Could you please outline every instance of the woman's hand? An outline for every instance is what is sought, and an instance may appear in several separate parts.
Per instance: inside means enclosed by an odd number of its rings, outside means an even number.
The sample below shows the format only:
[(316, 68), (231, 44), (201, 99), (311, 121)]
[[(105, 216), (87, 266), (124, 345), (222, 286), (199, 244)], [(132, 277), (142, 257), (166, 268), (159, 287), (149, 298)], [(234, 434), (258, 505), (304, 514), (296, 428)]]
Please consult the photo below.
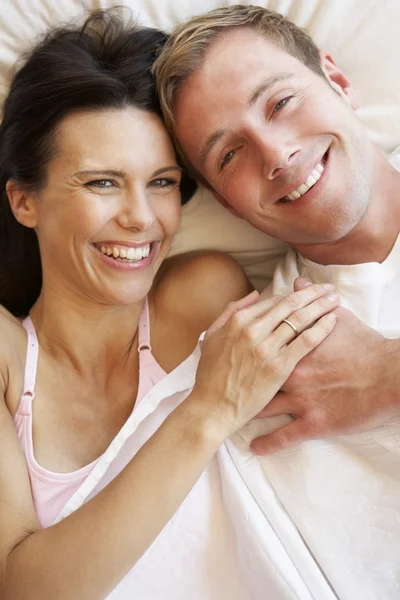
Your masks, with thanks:
[[(273, 398), (300, 360), (322, 342), (332, 330), (336, 321), (333, 311), (339, 304), (339, 298), (334, 292), (334, 287), (330, 284), (311, 286), (283, 298), (277, 296), (257, 302), (259, 297), (257, 292), (253, 292), (238, 302), (231, 303), (224, 312), (209, 329), (204, 340), (194, 388), (189, 401), (195, 402), (195, 406), (224, 440), (251, 419)], [(285, 323), (283, 319), (288, 319), (294, 328)]]

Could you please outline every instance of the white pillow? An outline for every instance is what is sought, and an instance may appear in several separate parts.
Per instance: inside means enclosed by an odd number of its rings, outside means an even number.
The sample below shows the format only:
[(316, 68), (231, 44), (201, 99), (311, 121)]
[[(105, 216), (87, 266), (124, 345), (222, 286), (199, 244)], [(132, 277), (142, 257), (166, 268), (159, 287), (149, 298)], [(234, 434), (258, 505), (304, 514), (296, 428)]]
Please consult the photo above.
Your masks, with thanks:
[[(320, 47), (331, 52), (338, 65), (344, 70), (361, 94), (364, 103), (358, 113), (374, 141), (386, 155), (400, 144), (400, 79), (398, 75), (400, 51), (400, 0), (267, 0), (263, 2), (241, 2), (245, 4), (258, 4), (280, 12), (302, 27), (306, 28)], [(85, 11), (122, 4), (130, 7), (140, 23), (169, 31), (177, 24), (190, 16), (224, 5), (237, 4), (236, 0), (56, 0), (1, 0), (0, 43), (0, 100), (4, 97), (13, 67), (19, 55), (30, 47), (36, 36), (51, 26), (76, 18), (81, 20)], [(183, 208), (182, 225), (172, 249), (172, 253), (204, 248), (214, 248), (231, 252), (244, 267), (258, 288), (263, 288), (270, 278), (276, 262), (285, 249), (284, 245), (255, 230), (251, 226), (228, 213), (204, 190), (199, 190), (189, 204)]]

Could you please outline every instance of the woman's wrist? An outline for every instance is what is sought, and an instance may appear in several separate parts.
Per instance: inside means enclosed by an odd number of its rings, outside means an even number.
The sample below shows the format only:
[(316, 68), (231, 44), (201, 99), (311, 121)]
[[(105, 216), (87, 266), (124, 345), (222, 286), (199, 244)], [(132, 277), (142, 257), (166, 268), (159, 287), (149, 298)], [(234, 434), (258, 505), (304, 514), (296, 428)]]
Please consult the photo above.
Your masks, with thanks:
[(213, 455), (224, 441), (231, 433), (222, 415), (218, 416), (215, 412), (210, 410), (201, 393), (194, 390), (172, 414), (180, 421), (179, 426), (181, 431), (189, 444)]

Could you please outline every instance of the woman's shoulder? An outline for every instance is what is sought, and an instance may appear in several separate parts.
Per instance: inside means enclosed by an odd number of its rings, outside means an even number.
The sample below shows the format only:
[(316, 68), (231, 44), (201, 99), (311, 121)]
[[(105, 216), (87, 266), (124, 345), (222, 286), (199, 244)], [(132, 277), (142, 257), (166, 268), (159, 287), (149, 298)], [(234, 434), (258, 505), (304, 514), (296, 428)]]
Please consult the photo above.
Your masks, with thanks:
[(10, 395), (11, 389), (19, 387), (18, 382), (21, 377), (14, 377), (18, 373), (23, 374), (25, 356), (26, 352), (26, 334), (21, 321), (12, 315), (10, 312), (0, 305), (0, 392), (5, 395), (7, 404), (9, 404), (8, 400)]
[(190, 253), (168, 259), (155, 288), (156, 302), (163, 307), (164, 313), (174, 316), (181, 323), (191, 326), (197, 336), (212, 324), (230, 302), (238, 300), (250, 292), (252, 288), (243, 270), (235, 260), (228, 255), (214, 251)]
[(24, 335), (24, 329), (22, 324), (22, 320), (17, 318), (3, 306), (0, 304), (0, 348), (3, 346), (3, 336), (7, 333), (11, 333), (11, 338), (6, 338), (7, 344), (12, 342), (13, 339)]

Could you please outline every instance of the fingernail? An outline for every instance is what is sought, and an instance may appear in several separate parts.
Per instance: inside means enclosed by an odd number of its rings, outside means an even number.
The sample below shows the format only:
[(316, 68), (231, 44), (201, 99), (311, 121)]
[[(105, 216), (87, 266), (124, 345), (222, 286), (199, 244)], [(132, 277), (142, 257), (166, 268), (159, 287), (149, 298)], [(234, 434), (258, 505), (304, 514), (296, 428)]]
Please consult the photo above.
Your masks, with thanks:
[(332, 294), (330, 294), (327, 296), (326, 297), (329, 301), (333, 302), (337, 302), (339, 299), (339, 295), (336, 293)]
[(332, 322), (336, 320), (336, 316), (335, 313), (331, 312), (333, 313), (328, 313), (325, 317), (327, 320)]
[(304, 278), (300, 278), (302, 282), (302, 286), (303, 284), (304, 288), (309, 287), (313, 285), (311, 281), (307, 280)]
[(323, 284), (323, 287), (328, 291), (332, 291), (336, 288), (335, 287), (332, 283), (327, 283)]
[(258, 297), (259, 293), (257, 290), (254, 290), (248, 294), (247, 293), (247, 297), (246, 295), (245, 298), (249, 298), (254, 296), (257, 295)]

